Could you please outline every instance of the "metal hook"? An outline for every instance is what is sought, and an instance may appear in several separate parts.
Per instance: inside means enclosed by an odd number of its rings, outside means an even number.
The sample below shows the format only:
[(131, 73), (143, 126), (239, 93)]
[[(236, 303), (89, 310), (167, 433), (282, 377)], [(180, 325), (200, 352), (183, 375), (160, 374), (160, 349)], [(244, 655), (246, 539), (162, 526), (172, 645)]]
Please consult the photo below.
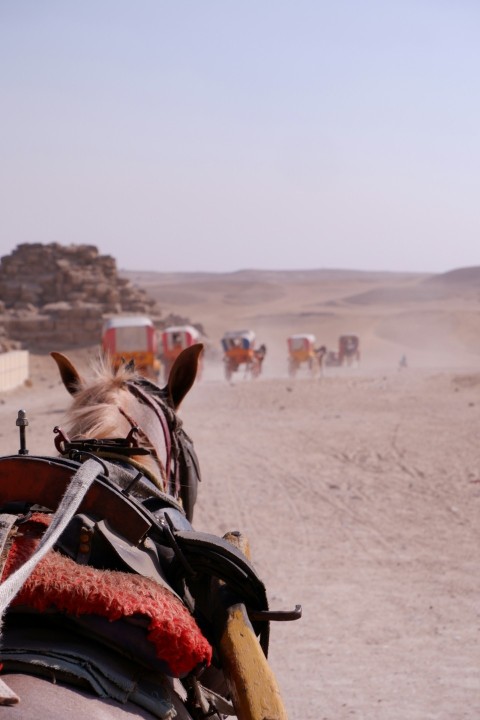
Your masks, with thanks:
[(296, 605), (293, 611), (272, 611), (268, 610), (264, 611), (258, 611), (247, 608), (247, 613), (250, 620), (255, 621), (291, 621), (299, 619), (302, 617), (302, 605)]

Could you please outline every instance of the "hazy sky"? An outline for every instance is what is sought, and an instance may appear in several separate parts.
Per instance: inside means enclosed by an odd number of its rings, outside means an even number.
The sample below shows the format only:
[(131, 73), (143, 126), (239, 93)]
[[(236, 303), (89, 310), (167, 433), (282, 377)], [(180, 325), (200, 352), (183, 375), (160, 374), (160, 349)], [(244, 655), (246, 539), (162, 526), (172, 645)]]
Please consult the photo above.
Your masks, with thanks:
[(233, 271), (246, 268), (271, 269), (339, 268), (443, 272), (457, 267), (480, 264), (480, 4), (479, 0), (117, 0), (0, 0), (1, 133), (0, 138), (0, 255), (9, 254), (20, 242), (96, 244), (102, 253), (113, 255), (121, 269)]

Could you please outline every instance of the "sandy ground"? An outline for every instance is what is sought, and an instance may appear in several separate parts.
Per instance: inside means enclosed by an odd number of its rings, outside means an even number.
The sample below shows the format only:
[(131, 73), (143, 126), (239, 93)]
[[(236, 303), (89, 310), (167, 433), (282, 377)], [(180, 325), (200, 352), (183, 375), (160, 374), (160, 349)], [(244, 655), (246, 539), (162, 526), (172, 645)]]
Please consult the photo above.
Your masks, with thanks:
[[(291, 720), (455, 720), (480, 718), (479, 555), (480, 468), (478, 430), (480, 423), (480, 312), (470, 286), (437, 285), (419, 276), (360, 275), (338, 272), (327, 277), (248, 273), (239, 277), (134, 275), (150, 291), (155, 291), (165, 310), (179, 312), (203, 324), (208, 335), (204, 373), (183, 404), (181, 415), (198, 451), (203, 473), (194, 525), (217, 534), (238, 528), (250, 537), (253, 559), (268, 588), (271, 608), (284, 610), (302, 604), (302, 620), (272, 625), (270, 659), (278, 679)], [(31, 386), (4, 395), (0, 401), (0, 435), (3, 454), (18, 451), (15, 417), (20, 406), (26, 410), (30, 421), (28, 443), (31, 453), (53, 453), (53, 426), (60, 423), (69, 399), (48, 356), (31, 356)], [(313, 379), (301, 372), (293, 381), (286, 376), (286, 336), (291, 332), (313, 332), (331, 348), (346, 329), (361, 336), (362, 359), (356, 368), (327, 368), (324, 377)], [(239, 374), (229, 384), (223, 379), (219, 340), (224, 330), (250, 326), (269, 347), (262, 377), (252, 381)], [(68, 353), (83, 370), (96, 349)], [(410, 367), (399, 371), (398, 362), (405, 353)]]

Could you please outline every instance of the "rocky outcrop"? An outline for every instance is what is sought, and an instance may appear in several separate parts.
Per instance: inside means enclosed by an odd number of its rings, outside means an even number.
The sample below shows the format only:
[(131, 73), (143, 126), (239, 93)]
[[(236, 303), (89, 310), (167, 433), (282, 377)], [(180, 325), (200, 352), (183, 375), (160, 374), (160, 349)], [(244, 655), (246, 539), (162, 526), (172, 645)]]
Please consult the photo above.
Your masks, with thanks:
[(12, 254), (1, 259), (0, 272), (0, 340), (23, 344), (25, 348), (35, 350), (86, 346), (99, 343), (105, 317), (117, 314), (145, 314), (159, 321), (160, 312), (155, 302), (141, 289), (135, 286), (127, 279), (118, 276), (115, 258), (101, 254), (96, 247), (91, 245), (75, 245), (63, 246), (57, 243), (45, 244), (23, 244), (18, 246)]

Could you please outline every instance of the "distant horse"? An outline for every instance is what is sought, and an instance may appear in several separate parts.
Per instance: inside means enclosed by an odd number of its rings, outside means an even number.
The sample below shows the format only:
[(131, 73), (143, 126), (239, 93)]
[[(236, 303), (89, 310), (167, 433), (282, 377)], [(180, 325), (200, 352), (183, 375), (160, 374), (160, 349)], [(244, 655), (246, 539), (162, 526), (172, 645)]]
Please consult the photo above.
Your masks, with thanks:
[(405, 354), (403, 354), (400, 359), (399, 364), (399, 370), (401, 370), (407, 368), (408, 366), (407, 358)]
[(324, 371), (325, 359), (327, 354), (327, 350), (326, 346), (322, 345), (314, 350), (318, 368), (320, 375), (323, 376)]
[(263, 362), (267, 352), (267, 348), (265, 344), (261, 344), (258, 348), (254, 350), (252, 362), (250, 367), (250, 371), (253, 377), (257, 377), (261, 374)]
[[(193, 531), (188, 519), (193, 513), (199, 469), (194, 449), (177, 415), (177, 409), (195, 381), (201, 344), (185, 349), (174, 363), (164, 389), (136, 373), (131, 363), (113, 371), (106, 361), (97, 366), (93, 380), (85, 380), (66, 356), (52, 352), (65, 387), (74, 398), (63, 429), (55, 428), (58, 457), (32, 457), (25, 448), (21, 454), (0, 459), (0, 617), (4, 614), (1, 650), (0, 705), (16, 705), (2, 710), (2, 717), (18, 720), (86, 720), (121, 720), (134, 719), (220, 720), (227, 714), (254, 718), (251, 708), (260, 698), (269, 716), (287, 720), (277, 687), (266, 660), (268, 637), (266, 590), (247, 559), (227, 540)], [(241, 636), (253, 658), (254, 673), (235, 662), (236, 644)], [(219, 582), (230, 592), (235, 616), (225, 603)], [(246, 618), (244, 602), (257, 614), (253, 627)], [(263, 680), (259, 687), (256, 676), (261, 665)], [(241, 626), (231, 631), (231, 621)]]

